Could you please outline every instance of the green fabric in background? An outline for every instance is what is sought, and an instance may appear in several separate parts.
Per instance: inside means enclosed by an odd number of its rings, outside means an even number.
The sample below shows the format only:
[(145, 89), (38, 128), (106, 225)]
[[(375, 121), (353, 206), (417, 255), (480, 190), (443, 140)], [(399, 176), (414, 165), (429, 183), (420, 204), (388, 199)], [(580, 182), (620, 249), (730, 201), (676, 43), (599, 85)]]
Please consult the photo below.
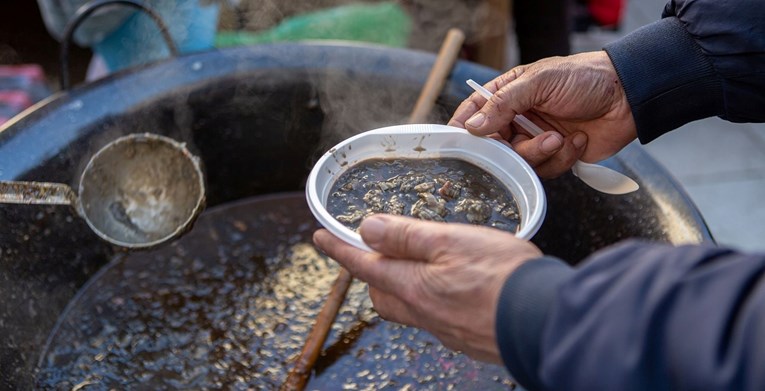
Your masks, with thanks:
[(395, 47), (405, 47), (407, 43), (411, 29), (411, 18), (395, 1), (371, 4), (351, 4), (299, 15), (286, 19), (273, 28), (260, 32), (238, 31), (222, 31), (217, 34), (215, 42), (216, 47), (223, 47), (262, 44), (273, 42), (317, 39), (336, 40), (346, 40), (375, 43)]

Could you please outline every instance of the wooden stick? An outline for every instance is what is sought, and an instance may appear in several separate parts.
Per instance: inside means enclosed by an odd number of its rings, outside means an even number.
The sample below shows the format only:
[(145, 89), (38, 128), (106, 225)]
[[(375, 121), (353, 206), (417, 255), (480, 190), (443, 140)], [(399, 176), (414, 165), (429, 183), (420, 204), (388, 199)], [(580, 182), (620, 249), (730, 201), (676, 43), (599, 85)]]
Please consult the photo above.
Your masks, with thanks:
[(300, 390), (304, 389), (310, 376), (313, 366), (318, 358), (339, 309), (343, 303), (348, 289), (353, 279), (349, 272), (345, 268), (341, 268), (339, 273), (325, 302), (306, 341), (301, 353), (280, 389), (284, 391)]
[[(345, 299), (346, 293), (353, 279), (346, 269), (341, 267), (339, 274), (332, 287), (330, 293), (318, 315), (313, 327), (299, 356), (280, 389), (284, 391), (304, 390), (311, 372), (325, 342), (335, 318)], [(457, 29), (450, 29), (440, 49), (436, 59), (409, 119), (409, 123), (420, 123), (426, 120), (436, 101), (456, 61), (464, 40), (464, 33)]]
[(410, 113), (409, 123), (421, 123), (425, 122), (445, 84), (452, 69), (457, 59), (465, 38), (464, 34), (460, 29), (452, 28), (448, 32), (443, 42), (433, 66), (411, 114)]

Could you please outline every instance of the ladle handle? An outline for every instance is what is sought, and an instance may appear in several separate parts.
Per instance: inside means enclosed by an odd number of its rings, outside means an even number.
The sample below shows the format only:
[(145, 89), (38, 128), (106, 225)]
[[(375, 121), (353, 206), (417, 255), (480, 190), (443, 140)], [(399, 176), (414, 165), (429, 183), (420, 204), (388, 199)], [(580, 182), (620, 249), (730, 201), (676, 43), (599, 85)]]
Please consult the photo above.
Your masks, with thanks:
[(25, 204), (67, 205), (76, 205), (76, 196), (73, 190), (67, 185), (58, 183), (15, 181), (0, 181), (0, 203)]

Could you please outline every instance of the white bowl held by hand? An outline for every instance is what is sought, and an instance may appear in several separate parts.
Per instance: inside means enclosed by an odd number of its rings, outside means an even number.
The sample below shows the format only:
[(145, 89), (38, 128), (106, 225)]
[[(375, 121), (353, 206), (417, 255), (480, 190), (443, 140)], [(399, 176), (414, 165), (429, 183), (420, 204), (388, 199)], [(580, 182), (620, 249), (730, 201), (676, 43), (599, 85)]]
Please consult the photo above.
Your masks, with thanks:
[(362, 240), (359, 234), (336, 220), (326, 209), (327, 201), (334, 182), (348, 169), (357, 163), (370, 159), (414, 159), (457, 158), (472, 164), (490, 173), (509, 189), (516, 201), (521, 218), (519, 231), (514, 235), (523, 239), (530, 239), (540, 228), (546, 214), (546, 199), (541, 182), (531, 167), (512, 149), (493, 139), (471, 135), (466, 130), (450, 126), (431, 124), (414, 124), (387, 127), (369, 131), (350, 137), (329, 150), (317, 162), (309, 175), (306, 186), (307, 201), (313, 214), (324, 227), (336, 236), (360, 249), (372, 251)]

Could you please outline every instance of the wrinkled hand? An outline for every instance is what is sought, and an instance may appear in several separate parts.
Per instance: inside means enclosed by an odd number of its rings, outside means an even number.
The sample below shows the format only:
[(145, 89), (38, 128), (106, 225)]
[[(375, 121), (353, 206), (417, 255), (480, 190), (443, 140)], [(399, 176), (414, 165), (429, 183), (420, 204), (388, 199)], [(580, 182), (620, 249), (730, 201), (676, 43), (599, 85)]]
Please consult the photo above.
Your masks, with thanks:
[(460, 224), (437, 223), (390, 215), (374, 215), (365, 219), (360, 228), (361, 236), (370, 247), (379, 253), (366, 252), (347, 244), (323, 229), (314, 233), (314, 241), (326, 254), (340, 263), (356, 277), (370, 285), (369, 293), (376, 310), (385, 319), (425, 329), (434, 335), (447, 347), (464, 352), (476, 359), (497, 363), (501, 363), (495, 332), (496, 309), (501, 289), (507, 277), (521, 264), (543, 254), (537, 247), (508, 233), (490, 228)]
[[(475, 92), (459, 106), (448, 125), (462, 127), (477, 135), (488, 135), (507, 142), (534, 167), (540, 177), (555, 177), (568, 170), (577, 159), (589, 162), (595, 162), (611, 156), (636, 138), (636, 128), (625, 93), (613, 65), (605, 52), (601, 51), (562, 57), (547, 58), (531, 64), (517, 67), (489, 82), (484, 86), (495, 95), (488, 101)], [(511, 123), (515, 115), (523, 114), (547, 131), (540, 136), (532, 138), (522, 130)]]

